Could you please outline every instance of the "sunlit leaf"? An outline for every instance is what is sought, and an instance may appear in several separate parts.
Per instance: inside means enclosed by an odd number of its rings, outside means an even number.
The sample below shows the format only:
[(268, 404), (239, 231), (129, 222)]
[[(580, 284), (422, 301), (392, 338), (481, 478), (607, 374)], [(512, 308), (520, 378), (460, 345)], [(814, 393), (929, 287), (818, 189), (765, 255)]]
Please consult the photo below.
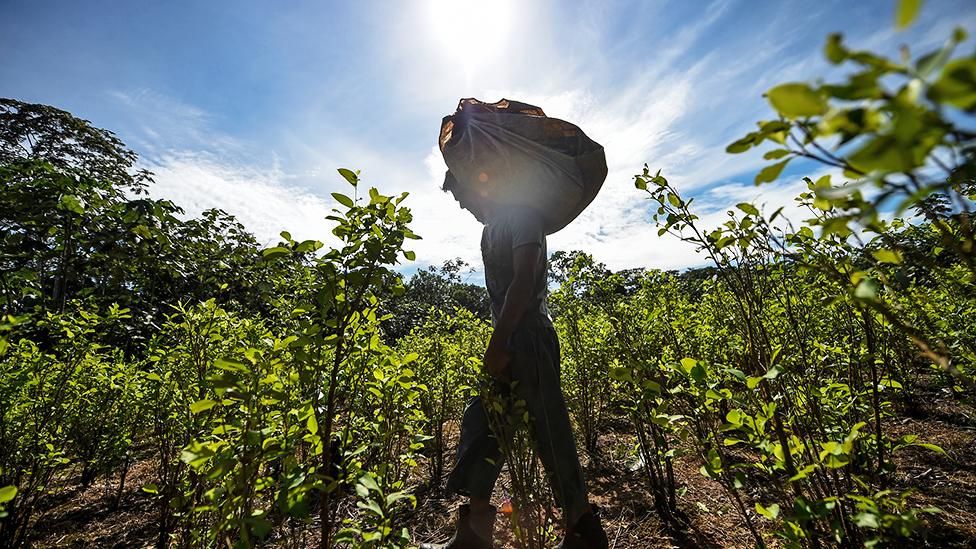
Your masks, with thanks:
[(353, 200), (349, 197), (341, 193), (334, 192), (330, 194), (340, 203), (349, 208), (353, 208), (354, 204)]
[(208, 410), (219, 404), (215, 401), (210, 399), (203, 399), (190, 404), (190, 410), (192, 414), (197, 414), (204, 411)]
[(826, 102), (822, 96), (808, 85), (803, 83), (788, 83), (775, 86), (766, 93), (770, 103), (779, 113), (788, 118), (798, 118), (815, 116), (823, 114), (826, 110), (827, 106)]
[(904, 28), (912, 24), (919, 12), (922, 4), (922, 0), (898, 0), (898, 3), (896, 11), (896, 26), (899, 28)]
[(771, 520), (775, 520), (779, 516), (780, 508), (778, 504), (771, 504), (767, 507), (762, 506), (758, 501), (755, 505), (757, 512), (761, 515)]
[(348, 169), (344, 168), (338, 168), (338, 173), (352, 185), (355, 187), (358, 183), (359, 179), (356, 173)]
[(876, 300), (879, 289), (879, 285), (873, 278), (863, 278), (857, 286), (854, 293), (855, 297), (866, 300)]
[(781, 158), (791, 154), (791, 151), (787, 149), (775, 149), (766, 152), (762, 157), (767, 160), (772, 160)]
[(831, 63), (836, 64), (843, 62), (847, 56), (847, 51), (842, 44), (842, 35), (834, 33), (829, 35), (825, 47), (824, 54)]
[(262, 251), (262, 257), (267, 260), (269, 260), (284, 256), (290, 254), (290, 249), (283, 247), (272, 247)]
[(749, 215), (756, 216), (760, 214), (759, 210), (751, 203), (740, 203), (735, 206), (744, 212)]
[(756, 185), (767, 182), (772, 182), (778, 178), (785, 167), (790, 161), (792, 159), (787, 159), (765, 167), (757, 174), (754, 181)]
[(8, 485), (0, 488), (0, 504), (8, 502), (14, 499), (18, 491), (17, 487), (12, 485)]
[(901, 252), (897, 250), (881, 249), (871, 251), (872, 256), (881, 263), (900, 264), (904, 261)]

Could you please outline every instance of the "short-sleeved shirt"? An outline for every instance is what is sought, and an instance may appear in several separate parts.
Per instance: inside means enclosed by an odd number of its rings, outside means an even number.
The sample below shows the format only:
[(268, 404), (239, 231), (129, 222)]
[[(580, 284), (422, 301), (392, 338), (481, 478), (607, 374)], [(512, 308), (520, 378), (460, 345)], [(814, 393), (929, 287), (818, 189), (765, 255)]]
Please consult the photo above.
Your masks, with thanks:
[(481, 244), (482, 255), (485, 268), (486, 284), (490, 299), (493, 321), (497, 321), (501, 314), (507, 291), (514, 278), (513, 258), (515, 249), (527, 245), (537, 245), (541, 247), (536, 270), (535, 290), (533, 294), (534, 303), (527, 309), (525, 316), (531, 315), (545, 323), (550, 323), (549, 313), (546, 305), (547, 287), (547, 254), (545, 233), (540, 215), (530, 208), (515, 206), (505, 206), (501, 211), (497, 212), (484, 227)]

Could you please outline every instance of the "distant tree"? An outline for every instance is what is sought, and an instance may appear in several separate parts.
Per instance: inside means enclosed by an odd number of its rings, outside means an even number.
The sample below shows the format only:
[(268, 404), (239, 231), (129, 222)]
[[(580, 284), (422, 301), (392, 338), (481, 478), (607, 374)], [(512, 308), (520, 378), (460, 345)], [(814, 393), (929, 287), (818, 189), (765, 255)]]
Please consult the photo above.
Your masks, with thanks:
[(405, 292), (399, 296), (387, 296), (385, 312), (393, 316), (382, 324), (387, 337), (394, 341), (408, 334), (414, 328), (423, 324), (432, 310), (450, 311), (455, 308), (461, 308), (470, 311), (476, 318), (485, 319), (490, 318), (490, 307), (487, 292), (484, 287), (461, 281), (461, 274), (468, 265), (459, 258), (446, 261), (441, 267), (431, 266), (416, 272), (405, 284)]
[(110, 131), (93, 127), (88, 121), (77, 118), (65, 111), (47, 105), (27, 103), (12, 99), (0, 98), (0, 163), (6, 165), (27, 162), (39, 162), (48, 164), (62, 174), (84, 176), (92, 180), (93, 184), (114, 195), (119, 191), (144, 192), (147, 184), (151, 179), (151, 174), (144, 170), (132, 171), (138, 156), (128, 148)]
[(261, 292), (269, 289), (277, 267), (261, 263), (257, 240), (233, 217), (219, 210), (205, 211), (200, 219), (183, 220), (183, 210), (171, 201), (146, 197), (152, 174), (135, 168), (137, 156), (109, 131), (92, 127), (90, 123), (57, 108), (0, 98), (0, 270), (0, 312), (19, 315), (35, 311), (63, 312), (69, 300), (87, 300), (100, 309), (114, 302), (133, 311), (129, 330), (118, 343), (129, 350), (144, 341), (178, 301), (195, 302), (215, 297), (227, 308), (253, 310), (262, 306)]

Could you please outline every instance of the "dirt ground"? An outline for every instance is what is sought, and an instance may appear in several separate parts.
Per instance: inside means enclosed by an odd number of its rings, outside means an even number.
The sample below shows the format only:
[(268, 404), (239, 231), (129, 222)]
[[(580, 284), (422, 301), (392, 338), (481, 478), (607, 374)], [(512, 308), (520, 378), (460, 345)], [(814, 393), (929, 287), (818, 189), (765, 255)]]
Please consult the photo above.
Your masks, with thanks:
[[(599, 458), (583, 457), (584, 471), (590, 487), (592, 501), (599, 505), (612, 548), (644, 548), (701, 547), (748, 548), (755, 544), (725, 491), (716, 483), (701, 475), (694, 457), (678, 458), (675, 473), (685, 491), (678, 501), (688, 526), (678, 531), (669, 530), (656, 515), (639, 470), (630, 470), (628, 453), (633, 441), (625, 424), (617, 424), (599, 439)], [(895, 454), (896, 471), (891, 488), (899, 491), (911, 489), (910, 501), (919, 506), (936, 506), (943, 512), (925, 517), (925, 526), (910, 546), (953, 547), (976, 547), (976, 409), (934, 389), (920, 395), (915, 406), (888, 420), (888, 435), (919, 434), (919, 441), (937, 444), (946, 451), (946, 456), (920, 448), (906, 448)], [(139, 488), (155, 480), (150, 460), (138, 462), (129, 470), (121, 503), (117, 509), (112, 506), (118, 478), (103, 479), (83, 490), (74, 479), (66, 479), (64, 487), (44, 504), (36, 523), (32, 542), (35, 547), (150, 547), (156, 540), (155, 510), (149, 497)], [(418, 507), (405, 521), (416, 543), (444, 540), (451, 535), (458, 498), (450, 498), (435, 488), (418, 492)], [(268, 545), (279, 547), (311, 547), (317, 542), (316, 524), (299, 524)], [(496, 528), (496, 548), (516, 547), (508, 521), (501, 515)], [(496, 505), (501, 505), (509, 481), (504, 471), (496, 490)], [(754, 514), (754, 524), (768, 531), (770, 522)]]

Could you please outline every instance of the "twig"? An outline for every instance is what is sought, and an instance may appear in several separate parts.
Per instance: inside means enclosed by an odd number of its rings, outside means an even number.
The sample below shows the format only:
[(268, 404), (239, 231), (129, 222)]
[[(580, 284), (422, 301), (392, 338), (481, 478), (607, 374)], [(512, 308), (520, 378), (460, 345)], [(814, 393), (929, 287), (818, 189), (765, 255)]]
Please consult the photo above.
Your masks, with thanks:
[(611, 547), (611, 549), (615, 549), (623, 524), (620, 524), (615, 535), (613, 543)]

